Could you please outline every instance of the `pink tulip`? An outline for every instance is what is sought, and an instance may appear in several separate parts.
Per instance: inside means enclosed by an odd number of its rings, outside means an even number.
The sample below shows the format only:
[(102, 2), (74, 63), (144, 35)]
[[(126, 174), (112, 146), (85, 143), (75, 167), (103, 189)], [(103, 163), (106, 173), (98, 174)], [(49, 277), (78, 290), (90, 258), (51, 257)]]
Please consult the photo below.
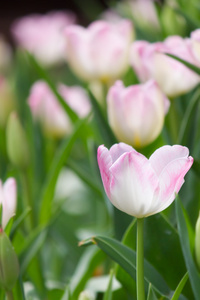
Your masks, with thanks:
[(1, 179), (0, 182), (0, 203), (2, 206), (3, 211), (2, 214), (2, 225), (3, 229), (5, 228), (9, 220), (15, 215), (16, 207), (17, 196), (16, 189), (16, 182), (14, 178), (8, 178), (4, 184), (3, 185)]
[(199, 76), (185, 66), (181, 63), (174, 59), (167, 56), (162, 53), (169, 53), (179, 57), (193, 64), (197, 64), (197, 61), (192, 53), (190, 39), (184, 39), (178, 36), (171, 36), (166, 39), (163, 43), (160, 42), (151, 44), (147, 42), (143, 41), (138, 41), (132, 44), (131, 49), (131, 53), (130, 57), (131, 61), (131, 64), (135, 71), (139, 79), (143, 82), (153, 77), (158, 83), (163, 92), (169, 97), (175, 97), (179, 95), (183, 94), (193, 89), (199, 82)]
[(75, 17), (73, 13), (67, 12), (55, 11), (43, 15), (37, 14), (26, 16), (20, 19), (15, 21), (12, 27), (12, 32), (15, 39), (18, 44), (23, 48), (27, 50), (34, 55), (43, 65), (49, 66), (63, 62), (67, 54), (66, 51), (66, 45), (65, 38), (63, 33), (63, 29), (75, 22)]
[(133, 32), (132, 23), (127, 20), (123, 20), (116, 23), (111, 23), (104, 21), (94, 21), (87, 29), (80, 26), (74, 25), (71, 26), (66, 29), (66, 33), (68, 48), (67, 50), (68, 54), (68, 61), (74, 72), (84, 80), (89, 81), (97, 79), (106, 82), (113, 80), (119, 77), (128, 69), (129, 47), (132, 40)]
[(132, 145), (136, 147), (141, 147), (150, 143), (156, 139), (160, 133), (163, 127), (165, 115), (167, 113), (170, 103), (168, 99), (164, 95), (155, 81), (151, 80), (146, 83), (147, 84), (133, 85), (125, 88), (121, 81), (117, 81), (110, 89), (107, 96), (108, 112), (108, 118), (110, 125), (119, 141), (121, 141)]
[(198, 62), (198, 65), (200, 65), (200, 29), (197, 29), (191, 33), (191, 39), (192, 51), (194, 55)]
[[(72, 129), (72, 125), (69, 118), (66, 113), (62, 108), (58, 101), (46, 83), (42, 81), (37, 81), (32, 87), (28, 101), (32, 112), (34, 117), (40, 122), (42, 126), (44, 131), (48, 136), (60, 138), (70, 133)], [(75, 86), (73, 87), (68, 87), (62, 84), (58, 88), (58, 90), (65, 100), (74, 111), (81, 117), (85, 117), (89, 113), (90, 109), (89, 99), (85, 91), (80, 87)]]
[(130, 215), (140, 218), (146, 217), (160, 212), (167, 208), (174, 200), (176, 195), (179, 191), (184, 182), (184, 177), (192, 165), (194, 159), (189, 154), (188, 148), (179, 145), (169, 146), (164, 146), (156, 150), (149, 159), (136, 151), (130, 146), (124, 143), (120, 143), (112, 146), (109, 151), (104, 145), (99, 146), (97, 155), (99, 167), (105, 191), (112, 204), (122, 211)]

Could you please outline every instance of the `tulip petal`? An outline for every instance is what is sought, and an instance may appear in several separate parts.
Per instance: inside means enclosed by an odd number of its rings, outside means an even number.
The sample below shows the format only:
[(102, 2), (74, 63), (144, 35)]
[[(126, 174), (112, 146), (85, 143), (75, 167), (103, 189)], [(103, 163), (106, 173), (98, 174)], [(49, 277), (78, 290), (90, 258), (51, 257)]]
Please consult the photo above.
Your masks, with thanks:
[(175, 160), (179, 158), (187, 158), (189, 154), (189, 151), (187, 147), (182, 146), (178, 145), (175, 145), (171, 146), (167, 145), (158, 149), (153, 153), (149, 159), (149, 161), (151, 164), (157, 175), (159, 176), (166, 166), (174, 160)]
[(6, 225), (11, 217), (15, 214), (16, 206), (16, 186), (16, 182), (14, 178), (10, 178), (4, 183), (3, 188), (3, 197), (4, 195), (3, 204), (3, 217), (2, 224), (4, 229)]
[(109, 170), (112, 164), (112, 158), (110, 154), (108, 149), (102, 145), (98, 147), (97, 158), (100, 171), (101, 177), (103, 182), (104, 188), (108, 197), (109, 199), (110, 197), (110, 186), (111, 176), (112, 176)]
[(136, 217), (144, 217), (148, 213), (152, 200), (152, 198), (157, 196), (159, 192), (158, 179), (156, 175), (147, 158), (134, 150), (128, 153), (123, 153), (117, 161), (111, 166), (110, 171), (112, 175), (110, 190), (110, 200), (116, 207), (125, 212)]
[(187, 157), (188, 158), (183, 157), (175, 159), (168, 164), (163, 170), (159, 177), (160, 186), (159, 203), (158, 209), (153, 213), (157, 213), (164, 210), (165, 209), (172, 203), (175, 198), (176, 194), (178, 193), (184, 182), (184, 177), (192, 165), (193, 163), (193, 159), (191, 156)]

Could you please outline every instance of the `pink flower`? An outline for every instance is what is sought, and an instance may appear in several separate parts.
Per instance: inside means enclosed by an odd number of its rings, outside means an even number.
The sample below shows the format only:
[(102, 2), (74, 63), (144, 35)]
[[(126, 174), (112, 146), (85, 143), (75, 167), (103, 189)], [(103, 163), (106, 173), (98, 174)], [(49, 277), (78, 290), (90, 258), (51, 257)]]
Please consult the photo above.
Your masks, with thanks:
[[(42, 81), (38, 81), (32, 86), (28, 101), (30, 107), (34, 117), (40, 122), (44, 131), (46, 135), (53, 137), (60, 138), (70, 133), (72, 129), (72, 125), (70, 120), (66, 113), (62, 108), (47, 84)], [(68, 87), (63, 84), (58, 86), (58, 90), (65, 100), (69, 105), (80, 117), (84, 117), (88, 114), (91, 109), (88, 96), (84, 90), (80, 87), (76, 86), (72, 87)]]
[(167, 208), (174, 200), (176, 195), (179, 191), (184, 182), (184, 177), (190, 168), (193, 162), (193, 158), (189, 156), (189, 152), (187, 148), (179, 145), (169, 146), (164, 146), (156, 150), (149, 159), (136, 151), (130, 146), (124, 143), (120, 143), (112, 146), (109, 150), (101, 144), (98, 149), (98, 153), (97, 157), (104, 188), (109, 199), (118, 209), (130, 215), (140, 218), (146, 217), (160, 212)]
[(1, 179), (0, 182), (0, 203), (2, 206), (3, 211), (2, 214), (2, 225), (3, 229), (5, 228), (9, 220), (15, 215), (16, 207), (17, 196), (16, 187), (16, 182), (14, 178), (8, 178), (4, 184), (3, 185)]
[(63, 29), (75, 22), (75, 18), (74, 13), (68, 12), (55, 11), (43, 15), (37, 14), (26, 16), (20, 19), (15, 21), (12, 27), (12, 32), (15, 39), (19, 45), (23, 48), (27, 50), (31, 53), (43, 64), (47, 66), (52, 65), (59, 63), (63, 61), (67, 55), (66, 50), (66, 45), (65, 38), (63, 33)]
[(160, 42), (151, 44), (147, 42), (143, 41), (138, 41), (132, 44), (131, 49), (131, 53), (130, 57), (131, 61), (131, 64), (135, 71), (139, 79), (143, 82), (153, 77), (158, 83), (163, 92), (169, 97), (175, 97), (179, 95), (183, 94), (189, 91), (195, 87), (199, 82), (199, 76), (185, 66), (181, 63), (174, 59), (167, 56), (162, 53), (169, 53), (179, 57), (193, 64), (198, 64), (192, 53), (191, 48), (191, 44), (189, 39), (184, 39), (178, 36), (171, 36), (166, 39), (163, 43)]
[(108, 112), (108, 118), (110, 125), (119, 141), (121, 141), (132, 145), (136, 147), (141, 147), (150, 143), (156, 139), (160, 133), (163, 127), (165, 115), (167, 113), (170, 103), (168, 99), (164, 95), (155, 81), (149, 80), (146, 84), (134, 85), (125, 88), (121, 81), (117, 81), (110, 89), (107, 96)]
[(126, 71), (128, 67), (129, 51), (129, 47), (132, 40), (133, 32), (131, 21), (123, 20), (116, 23), (111, 23), (104, 21), (94, 21), (87, 29), (76, 25), (68, 27), (66, 30), (66, 34), (68, 47), (67, 51), (68, 53), (68, 61), (74, 72), (83, 79), (87, 81), (95, 80), (97, 79), (106, 82), (116, 79)]
[(194, 55), (198, 62), (198, 66), (200, 63), (200, 29), (197, 29), (191, 33), (191, 43), (192, 51)]

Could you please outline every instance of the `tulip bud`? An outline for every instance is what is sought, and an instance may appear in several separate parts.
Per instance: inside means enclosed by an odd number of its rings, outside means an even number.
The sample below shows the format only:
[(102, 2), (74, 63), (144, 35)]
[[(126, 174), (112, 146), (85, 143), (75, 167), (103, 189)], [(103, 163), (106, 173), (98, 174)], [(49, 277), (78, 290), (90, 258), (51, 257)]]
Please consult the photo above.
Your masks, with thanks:
[(1, 231), (3, 230), (1, 228), (0, 235), (0, 287), (6, 290), (11, 290), (15, 284), (19, 274), (19, 265), (17, 256), (11, 243), (8, 237), (5, 232)]
[(19, 168), (23, 169), (27, 167), (29, 163), (29, 149), (27, 140), (24, 129), (23, 128), (16, 113), (13, 112), (10, 116), (8, 121), (6, 134), (7, 136), (7, 150), (10, 161)]
[(94, 300), (95, 298), (93, 293), (87, 290), (86, 290), (82, 292), (81, 292), (79, 296), (78, 300)]
[(108, 107), (108, 117), (110, 125), (119, 141), (124, 142), (139, 148), (147, 145), (156, 139), (162, 130), (165, 115), (169, 107), (169, 101), (162, 92), (156, 82), (150, 79), (146, 84), (134, 85), (128, 87), (124, 87), (122, 82), (118, 81), (110, 88), (107, 99)]
[(200, 270), (200, 213), (196, 223), (195, 232), (195, 256), (198, 267)]
[(126, 71), (128, 67), (129, 51), (130, 44), (133, 38), (133, 32), (132, 23), (127, 20), (122, 20), (116, 23), (111, 23), (100, 20), (90, 24), (88, 28), (83, 28), (83, 27), (74, 25), (70, 26), (66, 29), (68, 61), (74, 72), (81, 78), (86, 81), (100, 80), (102, 82), (107, 84), (123, 75)]

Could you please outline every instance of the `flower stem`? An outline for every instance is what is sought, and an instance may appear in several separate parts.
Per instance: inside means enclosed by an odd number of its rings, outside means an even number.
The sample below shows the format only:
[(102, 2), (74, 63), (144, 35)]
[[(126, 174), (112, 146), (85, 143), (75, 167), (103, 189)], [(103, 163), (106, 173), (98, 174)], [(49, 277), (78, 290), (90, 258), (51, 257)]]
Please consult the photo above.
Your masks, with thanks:
[(144, 246), (143, 235), (144, 219), (142, 218), (138, 218), (137, 221), (137, 300), (145, 300), (144, 277)]
[(6, 291), (6, 300), (14, 300), (13, 294), (12, 291)]

